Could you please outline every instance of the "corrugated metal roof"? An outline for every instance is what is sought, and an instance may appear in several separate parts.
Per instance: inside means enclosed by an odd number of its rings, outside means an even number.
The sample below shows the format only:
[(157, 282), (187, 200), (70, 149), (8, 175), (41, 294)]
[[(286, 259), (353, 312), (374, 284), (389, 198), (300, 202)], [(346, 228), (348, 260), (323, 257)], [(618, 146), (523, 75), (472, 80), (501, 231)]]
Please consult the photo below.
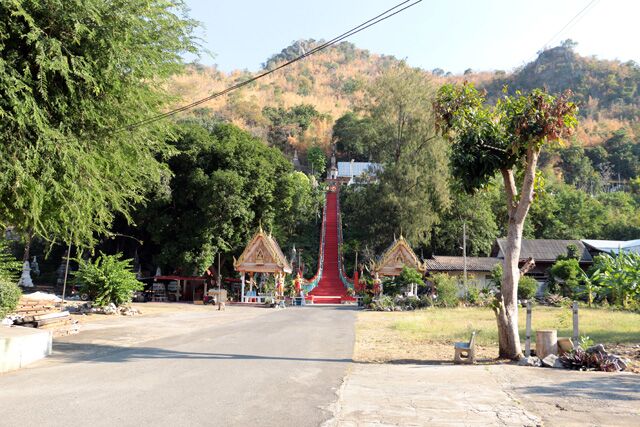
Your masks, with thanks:
[(603, 252), (612, 253), (617, 253), (620, 249), (624, 252), (631, 252), (640, 253), (640, 239), (625, 241), (604, 240), (584, 239), (583, 238), (582, 242), (592, 248), (599, 251)]
[[(427, 271), (463, 271), (464, 267), (464, 257), (458, 256), (434, 256), (430, 259), (425, 260)], [(496, 264), (501, 264), (503, 260), (499, 258), (491, 257), (467, 257), (467, 271), (482, 271), (491, 272)]]
[(338, 172), (338, 177), (349, 177), (353, 176), (357, 177), (361, 175), (366, 172), (370, 174), (377, 171), (381, 169), (381, 165), (379, 163), (367, 162), (337, 162)]
[[(556, 260), (559, 255), (567, 256), (567, 247), (572, 244), (576, 246), (581, 256), (580, 262), (591, 262), (592, 258), (584, 244), (579, 240), (563, 240), (541, 239), (523, 239), (521, 247), (520, 259), (532, 258), (537, 262), (552, 262)], [(506, 239), (498, 239), (496, 241), (499, 251), (494, 251), (493, 255), (503, 259), (506, 245)]]

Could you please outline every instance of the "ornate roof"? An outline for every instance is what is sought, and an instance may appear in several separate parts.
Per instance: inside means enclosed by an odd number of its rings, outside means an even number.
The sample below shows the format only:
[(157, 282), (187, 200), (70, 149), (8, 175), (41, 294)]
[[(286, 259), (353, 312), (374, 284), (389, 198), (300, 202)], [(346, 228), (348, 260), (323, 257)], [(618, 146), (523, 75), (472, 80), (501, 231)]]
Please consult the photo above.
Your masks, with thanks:
[(276, 240), (269, 234), (265, 233), (260, 226), (259, 231), (255, 234), (244, 250), (239, 259), (234, 260), (234, 267), (236, 271), (245, 272), (253, 272), (274, 273), (278, 272), (291, 273), (292, 269)]
[(406, 240), (401, 235), (399, 239), (395, 240), (387, 249), (375, 265), (374, 269), (379, 275), (386, 276), (395, 276), (399, 275), (405, 266), (413, 268), (421, 272), (425, 272), (425, 267), (420, 261)]

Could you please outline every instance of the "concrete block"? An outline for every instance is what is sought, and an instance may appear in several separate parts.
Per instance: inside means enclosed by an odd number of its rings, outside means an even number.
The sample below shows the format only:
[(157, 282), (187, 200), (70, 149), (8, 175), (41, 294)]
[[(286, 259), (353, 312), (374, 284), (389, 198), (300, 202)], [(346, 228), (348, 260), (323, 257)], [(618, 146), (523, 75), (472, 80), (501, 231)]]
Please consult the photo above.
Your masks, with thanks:
[(12, 326), (0, 326), (0, 374), (21, 368), (29, 364), (42, 359), (51, 354), (52, 350), (52, 331), (42, 330), (31, 328)]

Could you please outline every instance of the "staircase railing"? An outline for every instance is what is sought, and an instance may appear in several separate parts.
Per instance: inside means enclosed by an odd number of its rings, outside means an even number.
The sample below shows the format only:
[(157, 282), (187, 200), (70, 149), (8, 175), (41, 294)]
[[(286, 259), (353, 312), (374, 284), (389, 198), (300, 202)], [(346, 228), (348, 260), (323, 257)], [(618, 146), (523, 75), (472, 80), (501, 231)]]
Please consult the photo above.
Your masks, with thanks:
[(345, 287), (354, 289), (354, 284), (353, 280), (348, 277), (345, 271), (344, 267), (343, 244), (342, 223), (342, 219), (340, 206), (340, 202), (339, 191), (337, 194), (337, 218), (338, 222), (337, 226), (338, 232), (338, 265), (339, 275), (342, 282)]
[(321, 230), (321, 237), (319, 245), (319, 251), (318, 266), (316, 274), (310, 279), (306, 281), (307, 282), (301, 286), (307, 294), (315, 288), (321, 280), (323, 271), (324, 257), (325, 247), (326, 225), (327, 198), (327, 194), (325, 194), (325, 199), (323, 209), (323, 214)]

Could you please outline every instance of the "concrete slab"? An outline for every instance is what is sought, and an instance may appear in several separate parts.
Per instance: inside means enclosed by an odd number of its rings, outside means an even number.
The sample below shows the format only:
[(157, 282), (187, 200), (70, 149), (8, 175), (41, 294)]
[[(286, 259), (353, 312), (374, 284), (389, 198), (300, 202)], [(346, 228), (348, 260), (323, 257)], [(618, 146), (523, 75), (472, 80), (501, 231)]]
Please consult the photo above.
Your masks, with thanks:
[(330, 408), (334, 415), (333, 419), (327, 422), (325, 426), (421, 426), (425, 425), (436, 426), (483, 426), (502, 425), (535, 426), (540, 424), (540, 418), (526, 409), (509, 393), (502, 388), (494, 376), (483, 366), (360, 364), (354, 366), (347, 376), (339, 393), (339, 399)]
[(32, 328), (8, 326), (0, 326), (0, 373), (3, 373), (22, 368), (29, 364), (42, 359), (51, 354), (52, 350), (52, 331), (40, 330)]
[(331, 426), (501, 426), (585, 426), (624, 426), (637, 425), (640, 418), (640, 375), (621, 373), (583, 372), (552, 369), (523, 367), (507, 364), (469, 366), (398, 364), (362, 364), (354, 364), (346, 377), (338, 394), (338, 400), (329, 408), (335, 417), (324, 425)]

